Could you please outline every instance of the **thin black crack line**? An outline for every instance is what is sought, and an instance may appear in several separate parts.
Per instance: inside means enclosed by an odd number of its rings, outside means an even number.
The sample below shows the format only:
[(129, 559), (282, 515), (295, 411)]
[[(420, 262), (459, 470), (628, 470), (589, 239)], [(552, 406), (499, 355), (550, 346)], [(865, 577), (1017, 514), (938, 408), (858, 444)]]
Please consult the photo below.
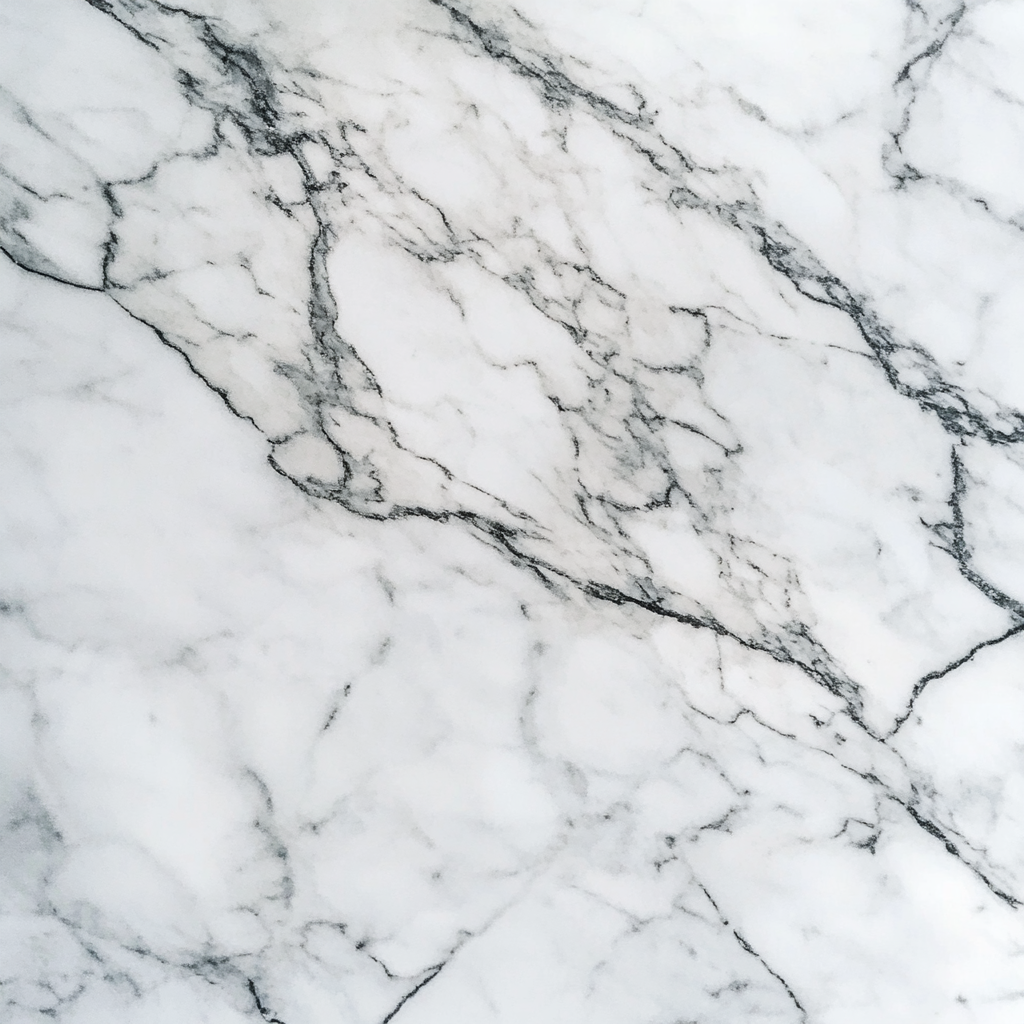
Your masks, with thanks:
[[(1022, 901), (998, 886), (974, 863), (962, 854), (957, 846), (939, 826), (920, 812), (915, 790), (915, 799), (907, 800), (897, 794), (890, 785), (871, 772), (865, 772), (845, 763), (832, 751), (818, 747), (813, 748), (830, 757), (848, 771), (877, 788), (882, 796), (905, 810), (913, 822), (929, 836), (941, 842), (946, 852), (955, 858), (973, 874), (992, 894), (1015, 910), (1021, 905)], [(760, 722), (766, 728), (783, 736), (788, 735)], [(886, 745), (884, 740), (878, 740), (882, 745)], [(761, 721), (753, 715), (755, 721)]]
[(758, 961), (767, 972), (779, 982), (794, 1005), (798, 1008), (804, 1021), (808, 1019), (806, 1010), (801, 1003), (792, 988), (780, 974), (770, 966), (764, 958), (742, 935), (738, 929), (734, 928), (704, 883), (694, 876), (694, 880), (712, 906), (722, 925), (730, 930), (733, 936), (742, 949), (749, 955)]
[(92, 285), (81, 282), (77, 282), (48, 271), (30, 265), (12, 251), (8, 245), (0, 240), (0, 251), (19, 269), (29, 274), (40, 277), (53, 282), (96, 294), (108, 294), (101, 285)]
[(86, 3), (117, 21), (139, 41), (144, 45), (155, 50), (159, 50), (159, 46), (143, 33), (138, 31), (135, 27), (118, 18), (114, 10), (113, 5), (109, 0), (86, 0)]
[[(871, 772), (858, 769), (846, 763), (833, 751), (823, 747), (807, 744), (812, 748), (836, 761), (841, 767), (867, 782), (878, 790), (880, 795), (907, 811), (915, 825), (923, 829), (927, 835), (940, 841), (948, 853), (956, 858), (965, 866), (998, 898), (1013, 908), (1021, 906), (1021, 900), (996, 886), (978, 866), (965, 858), (943, 830), (934, 822), (924, 816), (919, 809), (916, 798), (909, 801), (904, 799), (895, 792), (892, 786)], [(750, 709), (742, 708), (728, 724), (733, 724), (742, 717), (750, 717), (762, 727), (778, 735), (796, 742), (800, 742), (796, 735), (784, 732), (764, 722)], [(876, 738), (879, 743), (889, 749), (884, 739)]]
[(792, 1002), (800, 1012), (804, 1021), (808, 1020), (806, 1011), (791, 987), (785, 979), (774, 969), (770, 966), (764, 958), (741, 934), (738, 930), (732, 928), (732, 933), (736, 940), (743, 950), (758, 961), (767, 972), (779, 982)]
[(905, 711), (895, 722), (886, 739), (896, 734), (912, 714), (917, 700), (930, 683), (947, 675), (973, 659), (980, 650), (999, 644), (1024, 630), (1024, 605), (992, 584), (973, 568), (971, 548), (967, 539), (967, 524), (963, 511), (963, 502), (968, 490), (968, 476), (957, 446), (952, 445), (950, 455), (952, 485), (947, 504), (951, 514), (951, 521), (932, 525), (922, 520), (922, 524), (932, 530), (942, 541), (941, 549), (953, 559), (961, 576), (988, 600), (1009, 613), (1013, 624), (1001, 635), (977, 643), (965, 654), (955, 659), (945, 666), (925, 675), (915, 683)]
[[(793, 665), (842, 700), (851, 719), (873, 739), (881, 739), (869, 727), (863, 717), (863, 699), (856, 683), (833, 671), (827, 666), (827, 652), (811, 650), (818, 660), (802, 661), (779, 640), (775, 644), (744, 637), (735, 633), (713, 616), (702, 617), (668, 608), (656, 601), (637, 597), (602, 583), (580, 579), (550, 563), (521, 551), (515, 546), (513, 533), (501, 525), (471, 514), (455, 512), (451, 517), (463, 520), (495, 541), (517, 560), (528, 563), (537, 571), (561, 578), (588, 596), (620, 606), (629, 605), (698, 629), (706, 629), (718, 636), (732, 640), (746, 649), (765, 654), (780, 663)], [(809, 636), (805, 636), (809, 643), (814, 643)]]
[(967, 7), (965, 3), (961, 2), (956, 9), (945, 16), (939, 23), (939, 33), (927, 46), (912, 57), (903, 65), (895, 81), (897, 85), (905, 80), (909, 80), (914, 69), (920, 62), (939, 56), (959, 24), (967, 12)]
[(248, 989), (252, 997), (257, 1010), (262, 1018), (268, 1024), (284, 1024), (286, 1023), (277, 1017), (272, 1015), (261, 999), (256, 988), (254, 980), (250, 978), (248, 981)]
[(992, 894), (1014, 910), (1021, 906), (1021, 900), (999, 887), (975, 865), (964, 857), (957, 846), (942, 829), (933, 822), (923, 816), (913, 803), (896, 800), (904, 808), (921, 829), (943, 844), (947, 852), (972, 872)]
[(983, 649), (1000, 644), (1024, 631), (1024, 622), (1020, 622), (996, 637), (979, 642), (965, 654), (939, 669), (925, 675), (915, 683), (906, 711), (896, 721), (890, 732), (885, 736), (886, 740), (891, 739), (912, 715), (916, 702), (930, 683), (942, 678), (971, 661)]
[(387, 1024), (395, 1018), (405, 1005), (437, 977), (448, 961), (445, 961), (429, 969), (425, 977), (412, 988), (409, 992), (405, 994), (387, 1015), (381, 1020), (379, 1024)]
[(968, 477), (958, 447), (953, 445), (950, 455), (952, 486), (947, 504), (952, 514), (952, 522), (938, 525), (934, 531), (940, 535), (941, 528), (951, 528), (952, 536), (944, 548), (957, 564), (961, 575), (990, 601), (1011, 614), (1016, 622), (1024, 621), (1024, 605), (991, 583), (973, 568), (972, 562), (973, 554), (967, 538), (967, 525), (963, 511), (963, 504), (968, 488)]
[[(959, 6), (940, 21), (938, 33), (927, 46), (908, 60), (897, 75), (892, 87), (895, 93), (905, 82), (910, 90), (910, 98), (904, 105), (900, 114), (899, 126), (891, 134), (893, 147), (902, 155), (901, 140), (909, 128), (913, 108), (918, 100), (918, 86), (913, 77), (917, 66), (925, 61), (925, 77), (929, 73), (967, 12), (966, 4), (961, 2)], [(889, 172), (901, 187), (909, 180), (914, 180), (920, 176), (916, 169), (906, 165), (895, 172)]]

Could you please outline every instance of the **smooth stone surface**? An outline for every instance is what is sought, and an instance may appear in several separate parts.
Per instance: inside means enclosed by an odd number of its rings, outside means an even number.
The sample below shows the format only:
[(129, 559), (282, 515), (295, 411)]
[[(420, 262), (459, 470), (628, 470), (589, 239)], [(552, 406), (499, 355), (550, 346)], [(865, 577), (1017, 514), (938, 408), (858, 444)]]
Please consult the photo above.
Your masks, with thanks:
[(7, 0), (0, 11), (0, 994), (9, 1024), (389, 1024), (1019, 1024), (1024, 1007), (1024, 373), (1023, 10), (1015, 3), (756, 0), (467, 0)]

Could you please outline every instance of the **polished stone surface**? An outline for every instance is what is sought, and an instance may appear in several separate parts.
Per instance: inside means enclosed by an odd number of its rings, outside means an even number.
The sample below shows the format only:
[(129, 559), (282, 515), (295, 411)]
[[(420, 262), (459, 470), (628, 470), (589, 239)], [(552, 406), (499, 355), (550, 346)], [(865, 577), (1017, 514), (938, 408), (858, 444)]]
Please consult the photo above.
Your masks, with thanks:
[(769, 1024), (1020, 1024), (1024, 1002), (1024, 7), (1006, 0), (524, 0), (5, 0), (0, 10), (0, 646), (0, 1017), (11, 1024)]

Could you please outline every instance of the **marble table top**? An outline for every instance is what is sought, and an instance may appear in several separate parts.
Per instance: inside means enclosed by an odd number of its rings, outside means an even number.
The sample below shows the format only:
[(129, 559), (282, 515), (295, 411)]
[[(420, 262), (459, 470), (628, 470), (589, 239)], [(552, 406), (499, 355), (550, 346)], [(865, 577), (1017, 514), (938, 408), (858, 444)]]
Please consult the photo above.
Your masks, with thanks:
[(1021, 1024), (1024, 1004), (1024, 5), (1006, 0), (3, 0), (0, 36), (0, 1021), (26, 1024)]

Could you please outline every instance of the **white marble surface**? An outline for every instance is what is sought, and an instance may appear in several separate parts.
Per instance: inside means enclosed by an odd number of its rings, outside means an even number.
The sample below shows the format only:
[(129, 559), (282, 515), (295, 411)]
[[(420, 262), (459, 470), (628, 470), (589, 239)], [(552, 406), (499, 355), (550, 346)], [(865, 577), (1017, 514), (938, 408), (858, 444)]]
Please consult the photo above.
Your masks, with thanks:
[(1024, 4), (991, 0), (396, 0), (3, 0), (0, 10), (0, 667), (0, 1018), (7, 1024), (782, 1024), (1020, 1024), (1024, 1003)]

